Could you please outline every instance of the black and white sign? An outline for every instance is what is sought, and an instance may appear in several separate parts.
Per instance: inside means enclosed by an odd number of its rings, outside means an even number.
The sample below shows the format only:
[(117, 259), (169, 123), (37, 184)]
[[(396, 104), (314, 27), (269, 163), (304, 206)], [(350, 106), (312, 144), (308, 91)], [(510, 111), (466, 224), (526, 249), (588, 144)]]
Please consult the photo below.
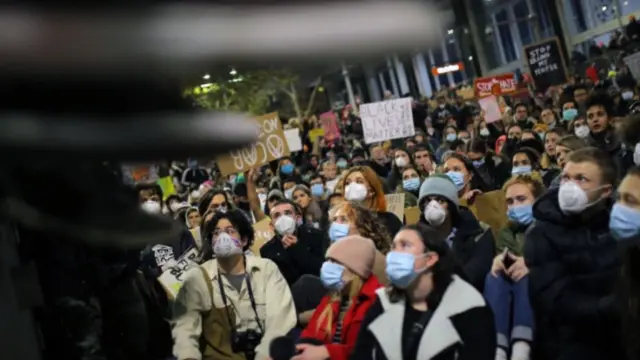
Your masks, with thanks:
[(558, 38), (554, 37), (545, 40), (539, 43), (528, 46), (524, 48), (525, 58), (535, 85), (537, 92), (545, 92), (550, 86), (561, 85), (565, 84), (568, 79), (564, 59)]
[(360, 105), (360, 115), (362, 120), (365, 142), (369, 144), (389, 140), (409, 137), (415, 135), (412, 112), (412, 98), (402, 98), (379, 102)]

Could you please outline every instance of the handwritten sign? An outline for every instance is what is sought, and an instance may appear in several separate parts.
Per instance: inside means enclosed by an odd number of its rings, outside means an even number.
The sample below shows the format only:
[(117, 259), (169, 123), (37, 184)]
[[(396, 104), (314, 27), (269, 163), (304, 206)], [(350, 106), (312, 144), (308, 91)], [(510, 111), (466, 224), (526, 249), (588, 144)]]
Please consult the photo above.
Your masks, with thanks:
[(481, 98), (493, 95), (500, 96), (514, 93), (518, 91), (518, 83), (515, 74), (511, 73), (505, 73), (488, 77), (476, 78), (474, 81), (474, 93), (477, 98)]
[(336, 140), (340, 138), (341, 134), (338, 126), (336, 116), (333, 111), (329, 111), (320, 115), (320, 119), (322, 126), (324, 130), (324, 136), (326, 140), (331, 142)]
[(567, 72), (562, 52), (560, 46), (559, 41), (557, 37), (553, 37), (536, 44), (530, 45), (524, 48), (524, 52), (525, 58), (535, 85), (536, 91), (541, 92), (545, 92), (550, 86), (557, 85), (561, 85), (567, 83)]
[(478, 102), (480, 106), (484, 112), (484, 118), (486, 123), (491, 123), (500, 120), (502, 117), (502, 113), (498, 101), (496, 97), (492, 95), (481, 99)]
[(195, 248), (191, 248), (176, 260), (173, 260), (170, 266), (164, 267), (165, 271), (159, 276), (157, 280), (165, 289), (169, 298), (174, 300), (183, 284), (185, 274), (189, 270), (198, 266), (195, 260), (198, 255), (198, 250)]
[(362, 120), (365, 142), (368, 144), (394, 139), (410, 137), (415, 135), (415, 129), (413, 121), (411, 98), (404, 98), (360, 105), (360, 115)]
[(238, 150), (234, 150), (217, 158), (218, 167), (223, 176), (243, 172), (289, 155), (290, 151), (287, 142), (280, 120), (277, 113), (271, 113), (255, 119), (259, 134), (258, 141), (248, 147)]
[(409, 207), (404, 209), (404, 214), (406, 221), (406, 225), (413, 225), (418, 223), (421, 215), (420, 209), (417, 207)]
[(268, 241), (275, 236), (275, 234), (271, 227), (271, 221), (268, 217), (258, 222), (253, 225), (254, 231), (254, 242), (250, 249), (255, 256), (260, 256), (260, 248)]
[(391, 194), (384, 195), (387, 203), (387, 211), (392, 213), (396, 215), (400, 221), (403, 221), (405, 209), (404, 210), (405, 197), (405, 193), (395, 193)]
[(303, 148), (300, 136), (300, 132), (298, 128), (294, 128), (292, 129), (284, 130), (284, 134), (287, 141), (287, 144), (291, 152), (295, 152), (299, 151)]

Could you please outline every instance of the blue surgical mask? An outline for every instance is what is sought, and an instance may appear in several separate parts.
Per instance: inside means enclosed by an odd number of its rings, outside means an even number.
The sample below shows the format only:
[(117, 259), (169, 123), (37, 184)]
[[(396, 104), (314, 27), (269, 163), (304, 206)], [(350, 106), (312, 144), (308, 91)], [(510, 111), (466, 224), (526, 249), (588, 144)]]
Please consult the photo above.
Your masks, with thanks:
[(336, 162), (337, 167), (338, 167), (342, 169), (346, 168), (348, 165), (347, 161), (345, 160), (340, 160)]
[(329, 237), (332, 242), (338, 241), (339, 240), (345, 237), (349, 234), (350, 228), (350, 224), (343, 224), (335, 222), (334, 222), (330, 225), (329, 230)]
[(477, 168), (480, 167), (485, 164), (485, 160), (484, 158), (480, 158), (482, 159), (472, 161), (473, 165)]
[(294, 189), (292, 187), (291, 189), (285, 190), (284, 193), (286, 199), (291, 200), (293, 197), (293, 193)]
[(407, 191), (413, 191), (417, 190), (420, 186), (420, 179), (416, 177), (417, 178), (411, 178), (403, 181), (403, 188)]
[(286, 164), (281, 166), (281, 170), (280, 168), (282, 174), (289, 175), (293, 173), (294, 169), (294, 165), (290, 163), (288, 163)]
[(533, 220), (533, 204), (527, 204), (523, 205), (513, 206), (508, 209), (507, 214), (508, 219), (512, 222), (517, 224), (524, 225), (529, 225)]
[(532, 173), (532, 166), (530, 165), (524, 165), (522, 166), (517, 166), (512, 168), (512, 176), (521, 175), (528, 175)]
[(451, 142), (455, 141), (457, 137), (457, 134), (453, 133), (450, 133), (446, 135), (445, 140)]
[(387, 254), (386, 259), (386, 273), (392, 284), (402, 289), (407, 288), (415, 280), (417, 276), (425, 270), (419, 271), (415, 271), (415, 262), (416, 258), (413, 254), (392, 251)]
[(615, 203), (611, 212), (609, 225), (612, 236), (618, 240), (628, 239), (640, 234), (640, 211), (618, 203)]
[(626, 91), (621, 93), (621, 96), (623, 100), (630, 100), (632, 99), (634, 95), (633, 91)]
[(323, 264), (320, 271), (320, 277), (322, 282), (327, 289), (334, 290), (340, 290), (344, 286), (344, 282), (342, 278), (345, 269), (342, 265), (335, 263), (326, 261)]
[(313, 184), (311, 187), (311, 192), (313, 196), (317, 197), (321, 197), (324, 193), (324, 188), (323, 184)]
[(563, 116), (563, 120), (567, 121), (571, 121), (575, 119), (577, 117), (578, 113), (577, 109), (565, 109), (567, 110), (563, 110), (562, 114)]
[(465, 185), (464, 176), (465, 175), (460, 172), (456, 171), (450, 171), (445, 174), (451, 179), (451, 180), (455, 185), (458, 191), (462, 190)]

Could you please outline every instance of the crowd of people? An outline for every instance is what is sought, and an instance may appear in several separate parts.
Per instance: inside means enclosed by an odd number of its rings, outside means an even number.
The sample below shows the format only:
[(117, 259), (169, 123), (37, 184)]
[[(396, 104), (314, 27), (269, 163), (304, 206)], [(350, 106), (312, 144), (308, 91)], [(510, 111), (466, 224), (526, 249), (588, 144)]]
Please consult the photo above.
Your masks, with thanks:
[[(157, 183), (135, 185), (143, 209), (158, 216), (172, 217), (184, 225), (184, 234), (173, 243), (150, 246), (142, 252), (140, 267), (146, 284), (145, 303), (150, 320), (149, 339), (154, 348), (153, 359), (282, 359), (305, 360), (343, 359), (498, 360), (640, 359), (640, 286), (638, 239), (640, 232), (640, 119), (633, 102), (640, 97), (635, 84), (622, 89), (605, 89), (575, 77), (556, 97), (517, 102), (507, 98), (503, 119), (488, 123), (477, 103), (452, 96), (438, 96), (436, 106), (414, 101), (415, 136), (365, 145), (357, 109), (349, 106), (337, 114), (341, 137), (312, 139), (309, 134), (321, 125), (316, 117), (285, 120), (285, 128), (299, 127), (304, 150), (243, 173), (221, 176), (214, 163), (172, 162), (170, 173), (177, 193), (165, 194)], [(178, 277), (180, 290), (172, 294), (158, 279), (187, 254), (195, 264)], [(418, 207), (418, 223), (397, 216), (388, 209), (387, 194), (404, 194), (405, 208)], [(257, 247), (254, 224), (268, 222), (273, 236)], [(489, 209), (481, 199), (492, 196), (500, 202)], [(488, 216), (505, 221), (487, 221)]]

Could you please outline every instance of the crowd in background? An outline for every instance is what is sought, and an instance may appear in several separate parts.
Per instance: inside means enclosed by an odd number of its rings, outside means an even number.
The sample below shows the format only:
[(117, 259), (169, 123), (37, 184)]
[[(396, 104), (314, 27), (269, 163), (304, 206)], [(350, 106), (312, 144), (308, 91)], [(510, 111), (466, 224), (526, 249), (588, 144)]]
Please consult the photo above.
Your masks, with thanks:
[[(134, 185), (140, 207), (154, 216), (172, 218), (184, 227), (175, 241), (126, 252), (127, 276), (118, 268), (100, 278), (103, 300), (98, 307), (105, 321), (95, 322), (94, 304), (65, 282), (60, 282), (53, 298), (58, 309), (74, 309), (74, 322), (52, 322), (43, 331), (63, 353), (96, 360), (105, 351), (110, 359), (283, 359), (306, 360), (343, 359), (523, 360), (532, 359), (640, 359), (639, 251), (640, 219), (640, 141), (639, 88), (623, 65), (613, 79), (596, 81), (588, 76), (573, 76), (567, 84), (530, 97), (504, 98), (501, 119), (488, 123), (476, 99), (464, 99), (452, 91), (412, 105), (415, 135), (366, 145), (357, 107), (347, 106), (336, 113), (340, 137), (311, 136), (323, 126), (319, 118), (283, 119), (284, 128), (299, 128), (303, 150), (242, 173), (222, 175), (215, 161), (192, 159), (161, 165), (158, 176), (171, 180), (171, 194), (158, 182)], [(404, 194), (404, 216), (390, 210), (389, 194)], [(411, 220), (409, 209), (416, 209), (418, 216)]]

